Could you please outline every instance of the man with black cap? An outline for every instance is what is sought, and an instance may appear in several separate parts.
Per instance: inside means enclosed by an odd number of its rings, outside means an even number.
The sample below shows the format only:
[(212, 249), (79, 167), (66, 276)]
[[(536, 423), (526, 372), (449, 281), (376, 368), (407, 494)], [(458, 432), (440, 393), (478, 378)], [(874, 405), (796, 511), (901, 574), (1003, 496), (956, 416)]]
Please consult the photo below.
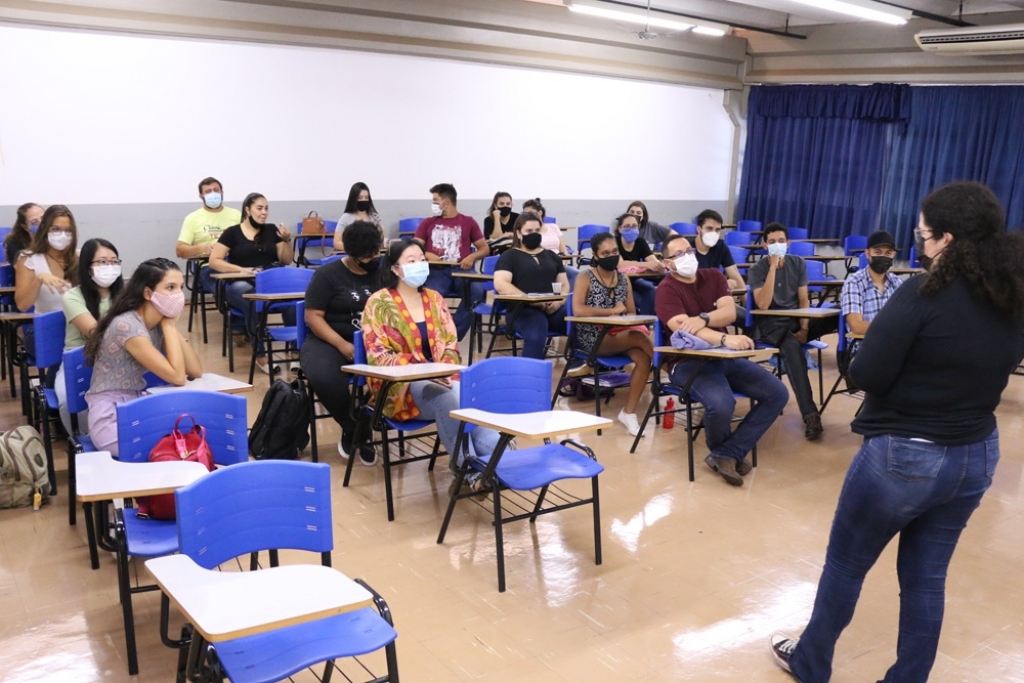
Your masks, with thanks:
[(887, 231), (877, 231), (869, 236), (866, 254), (869, 261), (868, 268), (859, 270), (847, 279), (843, 287), (841, 297), (842, 314), (851, 333), (858, 334), (865, 334), (871, 321), (902, 282), (897, 276), (889, 272), (896, 254), (894, 237)]

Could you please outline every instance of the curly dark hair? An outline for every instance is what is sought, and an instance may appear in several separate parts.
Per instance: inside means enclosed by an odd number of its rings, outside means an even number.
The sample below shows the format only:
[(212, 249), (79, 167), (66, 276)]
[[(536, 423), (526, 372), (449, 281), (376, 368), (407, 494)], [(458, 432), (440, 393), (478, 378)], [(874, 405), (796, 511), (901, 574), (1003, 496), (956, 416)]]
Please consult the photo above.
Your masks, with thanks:
[(933, 191), (922, 201), (921, 212), (924, 223), (937, 239), (949, 233), (955, 239), (943, 250), (920, 289), (923, 294), (934, 294), (953, 283), (959, 277), (965, 278), (974, 297), (988, 301), (999, 310), (1019, 321), (1024, 321), (1024, 235), (1006, 232), (1005, 212), (998, 198), (987, 186), (975, 182), (957, 181), (945, 185)]
[(380, 230), (373, 223), (366, 221), (354, 221), (345, 228), (343, 234), (343, 241), (346, 253), (357, 259), (379, 255), (382, 239)]

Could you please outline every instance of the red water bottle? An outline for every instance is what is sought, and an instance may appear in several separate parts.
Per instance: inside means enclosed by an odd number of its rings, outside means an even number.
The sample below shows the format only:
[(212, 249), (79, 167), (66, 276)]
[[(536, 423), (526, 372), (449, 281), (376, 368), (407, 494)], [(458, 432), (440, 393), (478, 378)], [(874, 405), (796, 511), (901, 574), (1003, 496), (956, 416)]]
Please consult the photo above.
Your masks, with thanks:
[(665, 410), (668, 411), (663, 417), (663, 429), (671, 429), (674, 427), (675, 411), (675, 406), (673, 398), (670, 396), (665, 406)]

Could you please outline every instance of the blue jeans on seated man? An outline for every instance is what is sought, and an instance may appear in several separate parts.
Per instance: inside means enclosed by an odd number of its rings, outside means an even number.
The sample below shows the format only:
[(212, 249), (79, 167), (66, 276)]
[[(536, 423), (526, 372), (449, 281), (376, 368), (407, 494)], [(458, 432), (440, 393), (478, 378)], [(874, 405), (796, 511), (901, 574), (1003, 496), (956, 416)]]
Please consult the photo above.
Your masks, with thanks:
[[(245, 299), (243, 295), (255, 291), (253, 282), (245, 280), (231, 281), (225, 289), (225, 296), (227, 303), (230, 307), (243, 313), (245, 328), (252, 342), (254, 351), (258, 357), (266, 354), (263, 342), (256, 336), (256, 329), (259, 319), (259, 314), (255, 310), (254, 302)], [(284, 325), (293, 327), (296, 323), (295, 305), (287, 305), (276, 311), (272, 310), (281, 314)]]
[(465, 301), (465, 280), (452, 277), (452, 272), (474, 272), (464, 271), (455, 266), (445, 267), (432, 266), (425, 284), (427, 288), (437, 291), (445, 298), (460, 298), (460, 304), (453, 316), (453, 321), (456, 327), (458, 339), (462, 340), (472, 325), (473, 309), (485, 300), (483, 286), (478, 282), (470, 281), (470, 301)]
[[(526, 305), (522, 305), (514, 315), (513, 331), (522, 337), (523, 345), (522, 356), (527, 358), (544, 359), (548, 332), (566, 335), (566, 306), (563, 305), (551, 315), (544, 313), (541, 309)], [(511, 317), (514, 313), (510, 311), (507, 315)]]
[(990, 485), (999, 458), (998, 431), (981, 441), (963, 446), (942, 446), (928, 441), (885, 435), (867, 438), (851, 464), (838, 501), (823, 568), (810, 620), (788, 662), (795, 677), (804, 683), (829, 681), (836, 641), (851, 619), (866, 575), (890, 540), (898, 533), (897, 571), (900, 588), (900, 608), (896, 660), (881, 683), (925, 683), (934, 662), (943, 618), (945, 582), (948, 566), (960, 535)]
[[(704, 406), (703, 422), (708, 446), (713, 456), (730, 458), (742, 462), (761, 437), (780, 415), (789, 398), (789, 393), (783, 384), (769, 371), (746, 359), (711, 360), (702, 367), (690, 389), (691, 398)], [(683, 388), (700, 361), (690, 360), (677, 363), (670, 373), (672, 384)], [(735, 393), (743, 394), (754, 401), (753, 407), (733, 431), (732, 423), (736, 402)]]
[[(449, 454), (455, 453), (455, 447), (461, 421), (450, 416), (451, 411), (460, 409), (460, 382), (454, 381), (451, 387), (445, 387), (433, 381), (421, 380), (409, 383), (410, 394), (420, 412), (419, 419), (434, 420), (442, 443)], [(471, 456), (487, 456), (492, 454), (498, 443), (499, 435), (495, 430), (479, 427), (470, 431), (469, 450)], [(459, 457), (449, 457), (449, 467), (454, 472), (461, 463), (464, 458), (460, 453)]]

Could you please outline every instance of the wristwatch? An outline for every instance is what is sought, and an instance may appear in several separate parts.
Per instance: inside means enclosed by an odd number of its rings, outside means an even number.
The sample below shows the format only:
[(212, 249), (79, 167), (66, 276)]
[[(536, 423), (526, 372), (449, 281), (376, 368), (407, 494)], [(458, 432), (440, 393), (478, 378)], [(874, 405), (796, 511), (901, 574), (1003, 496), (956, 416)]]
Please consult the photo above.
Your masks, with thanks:
[(699, 316), (706, 324), (706, 326), (710, 327), (710, 314), (706, 312), (700, 312)]

